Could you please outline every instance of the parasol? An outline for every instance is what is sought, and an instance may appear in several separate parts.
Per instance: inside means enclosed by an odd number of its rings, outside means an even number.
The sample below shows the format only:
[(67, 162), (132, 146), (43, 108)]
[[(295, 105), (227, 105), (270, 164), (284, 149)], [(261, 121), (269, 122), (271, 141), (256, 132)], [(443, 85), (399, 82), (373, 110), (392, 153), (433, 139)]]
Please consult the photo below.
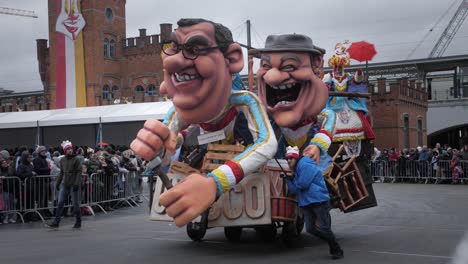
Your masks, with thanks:
[(350, 58), (354, 59), (361, 62), (365, 61), (366, 63), (366, 78), (367, 80), (368, 63), (377, 53), (373, 44), (365, 41), (360, 41), (358, 42), (353, 42), (347, 50), (349, 54)]

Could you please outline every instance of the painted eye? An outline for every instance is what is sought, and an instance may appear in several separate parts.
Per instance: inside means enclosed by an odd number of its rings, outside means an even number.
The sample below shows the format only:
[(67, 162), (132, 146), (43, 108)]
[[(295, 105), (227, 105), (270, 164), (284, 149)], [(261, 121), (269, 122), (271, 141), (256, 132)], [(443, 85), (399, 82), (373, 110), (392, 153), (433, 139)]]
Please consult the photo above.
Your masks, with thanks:
[(292, 65), (285, 65), (287, 66), (283, 66), (281, 69), (281, 71), (288, 72), (295, 71), (296, 69), (296, 67)]
[(266, 63), (264, 63), (263, 65), (262, 63), (262, 68), (265, 70), (270, 70), (272, 68), (271, 65), (270, 65)]

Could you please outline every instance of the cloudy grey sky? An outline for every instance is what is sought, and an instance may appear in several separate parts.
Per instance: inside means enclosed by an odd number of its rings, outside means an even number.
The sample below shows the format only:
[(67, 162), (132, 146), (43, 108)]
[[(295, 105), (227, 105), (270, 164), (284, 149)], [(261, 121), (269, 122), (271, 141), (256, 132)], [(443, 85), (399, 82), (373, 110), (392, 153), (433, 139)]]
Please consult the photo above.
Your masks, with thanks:
[[(378, 52), (371, 63), (421, 58), (426, 58), (463, 0), (323, 0), (298, 0), (290, 1), (268, 0), (239, 0), (235, 1), (209, 0), (190, 1), (186, 0), (127, 0), (126, 8), (127, 16), (127, 37), (138, 36), (138, 28), (147, 28), (147, 34), (159, 34), (159, 23), (170, 23), (175, 24), (180, 17), (200, 17), (222, 23), (231, 29), (235, 40), (246, 44), (245, 20), (250, 19), (252, 24), (252, 46), (257, 47), (263, 46), (266, 36), (270, 34), (297, 33), (309, 35), (317, 45), (327, 50), (326, 60), (330, 55), (335, 44), (348, 38), (351, 42), (365, 40), (374, 43)], [(35, 11), (40, 18), (35, 19), (0, 14), (0, 88), (18, 91), (42, 90), (38, 71), (35, 40), (39, 38), (48, 38), (47, 0), (0, 0), (0, 7), (8, 7)], [(467, 54), (468, 20), (466, 19), (443, 56)]]

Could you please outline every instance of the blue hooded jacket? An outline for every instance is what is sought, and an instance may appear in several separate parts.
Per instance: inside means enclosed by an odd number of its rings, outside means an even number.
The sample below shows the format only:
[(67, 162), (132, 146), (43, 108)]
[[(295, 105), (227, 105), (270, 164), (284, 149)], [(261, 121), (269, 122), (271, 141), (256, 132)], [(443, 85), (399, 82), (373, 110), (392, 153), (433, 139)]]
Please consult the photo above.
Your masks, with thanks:
[(309, 205), (312, 203), (317, 203), (327, 201), (329, 200), (329, 195), (322, 172), (311, 158), (304, 156), (297, 163), (294, 173), (294, 178), (287, 178), (286, 182), (290, 193), (297, 195), (298, 202), (300, 207), (304, 207)]

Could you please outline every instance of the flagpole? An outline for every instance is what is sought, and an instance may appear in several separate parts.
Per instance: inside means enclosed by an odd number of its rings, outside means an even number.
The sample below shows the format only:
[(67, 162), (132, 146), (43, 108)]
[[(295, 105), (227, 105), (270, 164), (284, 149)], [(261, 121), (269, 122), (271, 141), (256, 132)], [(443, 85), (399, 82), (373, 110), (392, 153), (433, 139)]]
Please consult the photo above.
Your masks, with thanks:
[(37, 121), (36, 125), (37, 123), (36, 130), (36, 146), (39, 146), (40, 144), (40, 131), (39, 122), (37, 119), (36, 123)]
[(99, 117), (99, 142), (103, 142), (102, 127), (101, 117)]

